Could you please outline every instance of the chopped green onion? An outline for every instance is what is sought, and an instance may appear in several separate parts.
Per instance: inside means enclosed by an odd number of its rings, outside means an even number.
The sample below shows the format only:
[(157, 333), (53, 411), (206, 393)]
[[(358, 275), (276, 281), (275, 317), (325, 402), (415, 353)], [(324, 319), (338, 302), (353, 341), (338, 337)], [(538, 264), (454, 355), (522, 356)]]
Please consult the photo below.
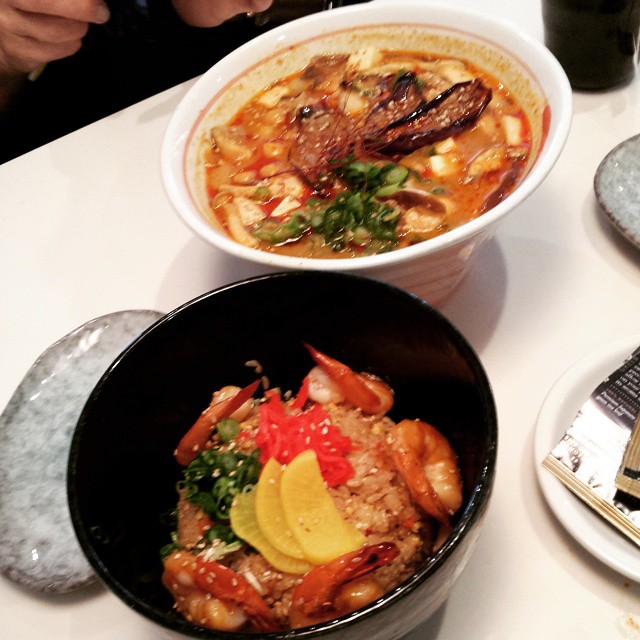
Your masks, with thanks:
[(408, 175), (409, 171), (407, 168), (400, 165), (392, 165), (390, 169), (384, 174), (384, 181), (386, 185), (399, 185), (405, 181)]
[(390, 184), (392, 185), (387, 185), (379, 188), (374, 194), (378, 197), (386, 197), (392, 195), (398, 191), (401, 187), (396, 184)]
[(164, 561), (166, 558), (179, 549), (178, 545), (172, 542), (165, 545), (161, 547), (160, 552), (161, 559)]
[(290, 241), (299, 239), (309, 228), (309, 216), (304, 212), (295, 212), (288, 220), (281, 222), (276, 222), (272, 219), (267, 219), (257, 225), (251, 234), (258, 239), (270, 244), (279, 245)]
[(271, 192), (268, 186), (264, 185), (259, 185), (261, 186), (257, 186), (253, 193), (251, 194), (250, 198), (259, 202), (267, 202), (273, 197)]
[(223, 442), (227, 443), (234, 439), (240, 432), (240, 426), (236, 420), (230, 418), (226, 418), (217, 423), (216, 428), (219, 435)]

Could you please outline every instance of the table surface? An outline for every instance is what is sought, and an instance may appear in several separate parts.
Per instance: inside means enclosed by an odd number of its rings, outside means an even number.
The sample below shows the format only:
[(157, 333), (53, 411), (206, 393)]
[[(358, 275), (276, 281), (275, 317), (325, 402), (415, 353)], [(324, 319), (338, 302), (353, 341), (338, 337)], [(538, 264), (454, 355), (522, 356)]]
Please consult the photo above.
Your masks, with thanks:
[[(572, 540), (549, 509), (537, 483), (533, 446), (537, 414), (551, 386), (578, 359), (609, 342), (638, 332), (640, 312), (640, 253), (611, 227), (597, 207), (592, 186), (594, 173), (603, 156), (620, 141), (640, 131), (640, 77), (630, 85), (603, 93), (574, 93), (574, 118), (568, 142), (557, 164), (540, 188), (502, 222), (494, 239), (483, 246), (471, 273), (441, 309), (477, 350), (492, 383), (497, 404), (500, 434), (496, 485), (479, 545), (448, 599), (434, 617), (411, 634), (412, 640), (473, 638), (479, 640), (559, 638), (640, 639), (640, 586), (609, 569)], [(52, 342), (89, 319), (117, 310), (147, 308), (167, 311), (217, 286), (264, 272), (264, 268), (229, 257), (194, 236), (176, 217), (162, 187), (159, 164), (161, 140), (171, 114), (192, 83), (187, 82), (14, 160), (0, 167), (0, 354), (0, 406), (4, 406), (32, 362)], [(0, 637), (10, 639), (147, 640), (157, 636), (151, 626), (98, 584), (64, 596), (50, 597), (33, 594), (0, 577)], [(485, 0), (483, 11), (507, 18), (541, 39), (542, 30), (539, 1)], [(473, 0), (448, 0), (473, 9)]]

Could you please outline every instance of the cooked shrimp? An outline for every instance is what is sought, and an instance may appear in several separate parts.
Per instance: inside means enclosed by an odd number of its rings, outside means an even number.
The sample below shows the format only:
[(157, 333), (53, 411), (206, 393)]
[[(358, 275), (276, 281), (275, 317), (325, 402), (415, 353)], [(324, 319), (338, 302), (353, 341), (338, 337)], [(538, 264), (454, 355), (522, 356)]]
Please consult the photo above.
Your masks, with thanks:
[(403, 420), (391, 429), (391, 442), (394, 463), (407, 484), (414, 499), (421, 508), (444, 526), (449, 526), (450, 518), (462, 505), (462, 483), (455, 453), (448, 441), (440, 432), (428, 423), (418, 420)]
[(209, 629), (224, 631), (235, 631), (241, 628), (247, 621), (247, 617), (239, 606), (223, 601), (200, 589), (197, 585), (195, 579), (195, 562), (190, 554), (178, 552), (173, 554), (166, 559), (162, 579), (162, 583), (171, 593), (175, 601), (175, 608), (189, 621)]
[[(378, 378), (370, 374), (363, 373), (357, 374), (347, 366), (317, 350), (309, 345), (305, 345), (312, 357), (319, 366), (329, 377), (334, 384), (331, 388), (325, 387), (325, 391), (331, 394), (341, 395), (343, 399), (358, 407), (365, 413), (372, 415), (383, 415), (389, 411), (393, 405), (393, 391), (388, 385)], [(311, 395), (311, 383), (310, 386), (310, 398), (315, 399)], [(318, 402), (323, 402), (319, 398)]]
[(174, 596), (176, 608), (190, 621), (207, 628), (226, 631), (236, 631), (249, 620), (260, 631), (278, 631), (279, 627), (269, 608), (260, 595), (245, 578), (226, 567), (214, 561), (209, 561), (185, 551), (176, 551), (165, 559), (162, 583)]
[(337, 384), (322, 367), (316, 366), (311, 369), (308, 374), (308, 395), (311, 400), (320, 404), (324, 404), (333, 403), (337, 404), (345, 401), (345, 396), (341, 389)]
[(381, 597), (384, 593), (380, 586), (370, 574), (377, 569), (390, 563), (397, 557), (399, 550), (395, 543), (386, 542), (363, 547), (358, 550), (343, 555), (323, 565), (317, 566), (307, 573), (294, 590), (289, 615), (291, 627), (296, 628), (307, 626), (338, 617), (363, 606)]
[[(228, 417), (239, 422), (240, 422), (246, 419), (254, 405), (253, 399), (249, 398), (237, 409), (228, 415)], [(241, 388), (233, 385), (228, 385), (215, 392), (212, 401), (216, 404), (234, 396), (241, 391)]]
[(251, 384), (235, 393), (220, 400), (215, 394), (210, 405), (199, 417), (195, 423), (183, 437), (175, 450), (174, 455), (179, 464), (185, 466), (191, 462), (205, 446), (209, 439), (217, 422), (239, 410), (249, 400), (259, 385), (259, 380)]

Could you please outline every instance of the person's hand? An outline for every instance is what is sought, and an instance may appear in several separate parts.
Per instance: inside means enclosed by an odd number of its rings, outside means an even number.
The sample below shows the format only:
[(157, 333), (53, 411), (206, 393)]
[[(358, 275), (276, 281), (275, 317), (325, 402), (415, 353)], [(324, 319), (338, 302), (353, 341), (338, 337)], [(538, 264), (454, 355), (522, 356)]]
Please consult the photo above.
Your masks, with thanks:
[(171, 0), (174, 8), (182, 20), (190, 26), (203, 27), (211, 27), (216, 26), (236, 15), (244, 13), (265, 11), (271, 4), (273, 0)]
[(102, 0), (0, 0), (0, 74), (6, 76), (29, 73), (45, 63), (72, 55), (80, 49), (82, 39), (86, 33), (90, 23), (103, 24), (109, 19), (109, 12)]

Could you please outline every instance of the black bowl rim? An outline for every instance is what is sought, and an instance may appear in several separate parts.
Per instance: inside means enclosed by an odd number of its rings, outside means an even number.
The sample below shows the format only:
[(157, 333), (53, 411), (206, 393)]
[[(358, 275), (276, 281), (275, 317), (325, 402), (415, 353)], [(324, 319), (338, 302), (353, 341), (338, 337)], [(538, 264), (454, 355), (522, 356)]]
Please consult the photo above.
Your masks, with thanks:
[[(159, 319), (127, 346), (108, 368), (95, 386), (82, 411), (72, 438), (67, 473), (67, 494), (72, 523), (82, 551), (102, 582), (133, 610), (159, 625), (187, 636), (198, 638), (227, 638), (231, 640), (255, 640), (257, 636), (275, 640), (308, 639), (318, 637), (375, 615), (378, 611), (388, 608), (413, 591), (439, 569), (485, 511), (492, 490), (497, 458), (497, 415), (491, 385), (479, 357), (456, 327), (437, 309), (419, 297), (396, 286), (368, 276), (341, 272), (287, 271), (251, 277), (222, 286), (188, 301)], [(435, 316), (472, 369), (481, 392), (481, 401), (488, 424), (487, 446), (480, 477), (462, 515), (443, 546), (406, 580), (374, 602), (351, 613), (314, 626), (264, 634), (214, 631), (195, 626), (186, 621), (159, 611), (134, 595), (115, 579), (96, 553), (79, 515), (75, 488), (78, 451), (86, 424), (86, 417), (109, 376), (149, 333), (153, 332), (186, 310), (202, 301), (239, 287), (254, 285), (264, 280), (301, 278), (347, 280), (382, 291), (388, 296), (407, 299)]]

